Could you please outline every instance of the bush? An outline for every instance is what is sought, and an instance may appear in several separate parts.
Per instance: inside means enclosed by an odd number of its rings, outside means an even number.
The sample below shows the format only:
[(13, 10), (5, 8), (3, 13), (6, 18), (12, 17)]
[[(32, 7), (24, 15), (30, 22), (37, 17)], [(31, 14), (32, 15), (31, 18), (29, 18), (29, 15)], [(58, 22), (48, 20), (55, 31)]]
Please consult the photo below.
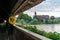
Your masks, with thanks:
[(46, 33), (48, 32), (42, 31), (37, 29), (36, 26), (26, 26), (22, 27), (24, 28), (31, 31), (43, 36), (47, 37), (54, 40), (60, 40), (60, 34), (56, 32), (52, 33), (53, 32)]

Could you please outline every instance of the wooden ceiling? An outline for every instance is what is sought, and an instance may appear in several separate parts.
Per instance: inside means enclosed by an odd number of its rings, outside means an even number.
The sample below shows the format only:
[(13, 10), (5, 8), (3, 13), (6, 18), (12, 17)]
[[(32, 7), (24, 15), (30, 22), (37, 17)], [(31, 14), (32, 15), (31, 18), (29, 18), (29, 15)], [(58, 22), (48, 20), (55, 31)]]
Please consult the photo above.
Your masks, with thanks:
[(0, 0), (0, 18), (6, 19), (11, 15), (16, 15), (20, 13), (21, 12), (25, 11), (38, 4), (42, 2), (43, 1), (45, 0)]
[(19, 13), (27, 10), (40, 3), (45, 0), (19, 0), (14, 7), (12, 11), (12, 13), (15, 13), (12, 15), (16, 15), (19, 14)]

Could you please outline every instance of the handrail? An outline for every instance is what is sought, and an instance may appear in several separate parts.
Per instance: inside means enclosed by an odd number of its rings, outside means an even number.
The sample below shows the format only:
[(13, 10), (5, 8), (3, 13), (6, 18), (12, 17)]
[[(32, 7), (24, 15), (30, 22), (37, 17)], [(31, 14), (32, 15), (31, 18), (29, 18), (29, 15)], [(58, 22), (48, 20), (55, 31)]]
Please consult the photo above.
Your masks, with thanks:
[(27, 35), (35, 40), (53, 40), (40, 35), (30, 31), (25, 29), (18, 26), (14, 25), (16, 29), (20, 30), (21, 31), (25, 34), (26, 34), (25, 37)]

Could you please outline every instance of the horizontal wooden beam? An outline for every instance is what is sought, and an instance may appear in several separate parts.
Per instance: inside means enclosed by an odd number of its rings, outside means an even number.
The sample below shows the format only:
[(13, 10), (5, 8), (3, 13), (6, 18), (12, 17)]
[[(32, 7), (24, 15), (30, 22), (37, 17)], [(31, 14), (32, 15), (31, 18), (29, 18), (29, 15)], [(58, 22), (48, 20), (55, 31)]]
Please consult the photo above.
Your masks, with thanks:
[(21, 12), (23, 12), (29, 9), (38, 4), (42, 2), (44, 0), (24, 0), (21, 5), (21, 3), (20, 2), (21, 6), (20, 4), (19, 6), (16, 10), (16, 8), (19, 3), (17, 2), (15, 8), (15, 10), (14, 8), (12, 12), (14, 16), (15, 15), (16, 15), (20, 13)]
[(25, 0), (18, 0), (13, 8), (12, 13), (18, 9), (16, 8), (19, 8)]

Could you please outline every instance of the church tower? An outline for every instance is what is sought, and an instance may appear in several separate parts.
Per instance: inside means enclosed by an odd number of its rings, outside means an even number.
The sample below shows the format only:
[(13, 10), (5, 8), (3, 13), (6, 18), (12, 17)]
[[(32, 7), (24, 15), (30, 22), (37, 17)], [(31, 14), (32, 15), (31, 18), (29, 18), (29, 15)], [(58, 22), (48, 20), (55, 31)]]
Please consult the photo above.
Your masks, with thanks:
[(36, 17), (36, 13), (35, 11), (35, 15)]
[(33, 18), (37, 18), (37, 13), (35, 11), (34, 16)]

